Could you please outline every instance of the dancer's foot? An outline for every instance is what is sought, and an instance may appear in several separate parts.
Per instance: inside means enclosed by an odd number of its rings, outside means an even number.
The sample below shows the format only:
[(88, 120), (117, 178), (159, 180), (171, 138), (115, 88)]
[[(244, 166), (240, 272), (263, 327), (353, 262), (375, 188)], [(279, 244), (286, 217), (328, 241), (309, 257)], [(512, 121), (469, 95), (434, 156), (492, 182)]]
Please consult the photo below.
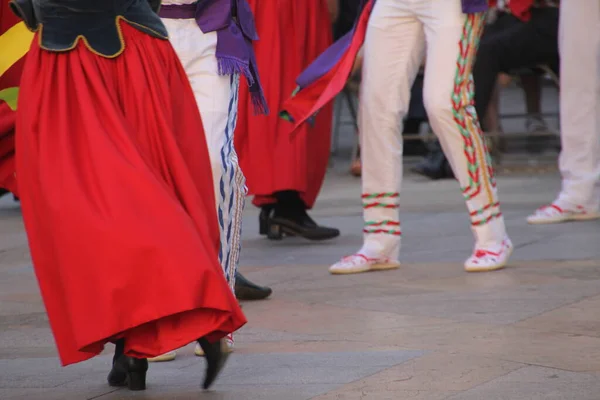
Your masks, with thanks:
[(359, 253), (353, 255), (342, 258), (340, 261), (334, 264), (329, 268), (329, 272), (334, 275), (364, 273), (364, 272), (396, 269), (400, 267), (400, 262), (381, 257), (379, 258), (371, 258)]
[(272, 288), (260, 286), (250, 281), (237, 271), (235, 279), (235, 295), (238, 300), (260, 300), (264, 299), (268, 297), (272, 294)]
[(299, 236), (309, 240), (319, 241), (331, 239), (339, 236), (340, 232), (338, 229), (319, 225), (304, 211), (296, 215), (279, 214), (276, 212), (269, 222), (269, 227), (268, 238), (272, 240), (281, 240), (285, 236)]
[(156, 357), (150, 358), (147, 360), (150, 362), (167, 362), (175, 360), (177, 355), (176, 351), (171, 351), (173, 352), (168, 352), (163, 354)]
[(144, 359), (129, 357), (123, 354), (123, 346), (117, 344), (117, 346), (113, 360), (113, 365), (107, 379), (109, 385), (115, 387), (127, 386), (130, 390), (135, 391), (146, 390), (146, 376), (148, 368), (148, 361)]
[(306, 205), (300, 196), (299, 192), (291, 190), (287, 190), (274, 193), (277, 200), (274, 212), (268, 223), (268, 238), (272, 240), (281, 240), (285, 235), (290, 236), (299, 236), (311, 240), (325, 240), (337, 237), (340, 233), (338, 229), (320, 226), (306, 213)]
[(225, 340), (221, 340), (215, 343), (210, 343), (206, 338), (202, 338), (197, 341), (204, 353), (207, 363), (205, 378), (203, 383), (203, 387), (206, 391), (214, 382), (223, 368), (230, 353), (223, 351), (225, 344), (224, 345)]
[(513, 244), (507, 236), (502, 243), (495, 246), (484, 248), (476, 248), (470, 258), (466, 260), (464, 267), (467, 272), (486, 272), (501, 269), (505, 267), (513, 250)]
[(585, 208), (581, 206), (576, 207), (573, 209), (569, 209), (566, 207), (562, 207), (556, 202), (552, 203), (552, 204), (541, 207), (526, 219), (529, 224), (546, 224), (559, 223), (571, 221), (579, 221), (592, 220), (600, 218), (600, 213), (592, 211), (585, 210)]
[[(225, 353), (229, 353), (233, 352), (234, 344), (233, 335), (231, 334), (225, 338), (224, 342), (224, 346), (223, 350)], [(194, 354), (199, 357), (204, 357), (205, 355), (204, 351), (200, 345), (199, 343), (196, 343)]]

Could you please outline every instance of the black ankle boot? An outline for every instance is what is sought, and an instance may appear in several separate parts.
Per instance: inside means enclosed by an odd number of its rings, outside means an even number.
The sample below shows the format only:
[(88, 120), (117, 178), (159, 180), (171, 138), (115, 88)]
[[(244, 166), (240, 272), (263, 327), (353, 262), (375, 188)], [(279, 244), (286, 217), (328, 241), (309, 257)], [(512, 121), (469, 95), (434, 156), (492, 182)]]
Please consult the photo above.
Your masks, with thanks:
[(210, 343), (205, 337), (197, 340), (199, 344), (204, 352), (207, 363), (205, 378), (203, 383), (203, 387), (206, 391), (214, 382), (223, 368), (227, 360), (229, 354), (223, 351), (224, 342), (221, 340), (215, 343)]
[(269, 220), (268, 229), (268, 238), (274, 240), (281, 240), (284, 235), (295, 236), (300, 236), (310, 240), (325, 240), (337, 237), (340, 233), (338, 229), (320, 226), (306, 213), (306, 208), (297, 191), (282, 191), (275, 194), (277, 201), (273, 215)]
[(250, 281), (246, 278), (240, 273), (236, 271), (235, 282), (235, 295), (238, 300), (260, 300), (264, 299), (268, 297), (272, 294), (272, 289), (268, 287), (263, 287), (256, 284)]
[(107, 379), (110, 386), (117, 387), (128, 386), (129, 389), (133, 391), (140, 391), (146, 389), (146, 376), (148, 368), (148, 363), (147, 359), (134, 358), (124, 355), (124, 340), (122, 339), (116, 342), (115, 354), (113, 358), (113, 365)]

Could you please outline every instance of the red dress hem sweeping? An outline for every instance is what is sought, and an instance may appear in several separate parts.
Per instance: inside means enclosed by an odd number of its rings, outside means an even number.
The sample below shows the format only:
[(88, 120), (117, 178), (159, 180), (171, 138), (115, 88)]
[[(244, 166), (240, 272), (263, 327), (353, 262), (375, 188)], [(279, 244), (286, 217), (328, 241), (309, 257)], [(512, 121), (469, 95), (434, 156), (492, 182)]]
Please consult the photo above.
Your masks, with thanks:
[(204, 336), (216, 340), (240, 328), (246, 320), (225, 278), (218, 260), (219, 236), (210, 163), (201, 119), (187, 76), (169, 42), (149, 36), (121, 21), (126, 50), (115, 59), (103, 58), (91, 52), (81, 43), (73, 50), (63, 53), (45, 51), (34, 41), (25, 62), (17, 118), (17, 171), (23, 214), (36, 274), (63, 365), (84, 361), (101, 352), (105, 343), (124, 337), (126, 354), (138, 357), (153, 357), (175, 349)]

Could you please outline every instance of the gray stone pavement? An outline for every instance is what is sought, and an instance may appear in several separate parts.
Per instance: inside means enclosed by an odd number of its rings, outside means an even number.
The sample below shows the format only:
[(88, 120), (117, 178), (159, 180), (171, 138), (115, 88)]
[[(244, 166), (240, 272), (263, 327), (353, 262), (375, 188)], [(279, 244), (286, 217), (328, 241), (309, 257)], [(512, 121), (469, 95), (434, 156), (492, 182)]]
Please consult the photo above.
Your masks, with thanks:
[(273, 286), (275, 293), (270, 300), (242, 304), (250, 322), (236, 337), (236, 351), (213, 392), (202, 393), (199, 388), (204, 363), (188, 347), (180, 351), (176, 362), (151, 365), (148, 390), (141, 394), (108, 388), (105, 383), (112, 348), (94, 360), (64, 369), (60, 368), (29, 259), (18, 207), (6, 198), (0, 202), (0, 399), (220, 399), (302, 400), (309, 399), (453, 399), (558, 399), (597, 400), (600, 394), (600, 222), (575, 223), (536, 227), (525, 224), (524, 217), (537, 206), (551, 200), (558, 187), (557, 174), (500, 176), (499, 183), (508, 229), (517, 247), (509, 269), (489, 274), (465, 274), (460, 263), (471, 251), (472, 239), (460, 194), (454, 181), (430, 182), (408, 175), (402, 199), (403, 232), (402, 268), (395, 271), (336, 277), (327, 274), (327, 266), (341, 256), (352, 253), (361, 243), (359, 181), (334, 168), (330, 173), (314, 215), (320, 222), (340, 227), (343, 236), (330, 242), (312, 243), (293, 238), (273, 243), (257, 235), (256, 209), (249, 207), (246, 212), (242, 271), (257, 282)]
[(327, 266), (342, 256), (353, 252), (361, 245), (361, 209), (359, 180), (347, 175), (347, 160), (336, 158), (313, 214), (319, 222), (340, 227), (343, 236), (330, 242), (313, 243), (294, 238), (272, 243), (258, 235), (257, 210), (250, 206), (245, 212), (244, 243), (241, 269), (251, 280), (274, 287), (272, 299), (242, 304), (250, 323), (237, 334), (235, 352), (213, 391), (200, 391), (204, 360), (194, 356), (191, 345), (180, 351), (175, 362), (150, 365), (148, 391), (139, 394), (110, 388), (105, 383), (113, 348), (91, 361), (61, 369), (30, 262), (18, 206), (5, 197), (0, 200), (0, 399), (34, 400), (79, 399), (336, 400), (439, 400), (599, 400), (600, 392), (600, 221), (529, 227), (523, 220), (530, 211), (552, 200), (560, 185), (553, 166), (555, 155), (542, 157), (550, 172), (539, 174), (521, 168), (514, 172), (507, 168), (498, 179), (503, 212), (516, 249), (508, 269), (487, 274), (465, 274), (461, 265), (472, 249), (472, 238), (465, 209), (456, 181), (431, 182), (408, 174), (401, 199), (403, 231), (402, 268), (393, 271), (347, 276), (329, 276)]

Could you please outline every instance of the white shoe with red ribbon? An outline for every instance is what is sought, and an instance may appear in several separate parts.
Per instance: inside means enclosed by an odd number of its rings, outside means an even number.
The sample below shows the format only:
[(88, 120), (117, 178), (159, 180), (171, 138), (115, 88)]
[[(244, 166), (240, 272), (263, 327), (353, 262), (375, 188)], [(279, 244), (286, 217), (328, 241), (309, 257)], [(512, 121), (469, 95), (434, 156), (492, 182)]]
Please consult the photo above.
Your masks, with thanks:
[(575, 207), (575, 209), (567, 209), (555, 203), (541, 207), (526, 219), (529, 224), (546, 224), (559, 223), (571, 221), (580, 221), (591, 220), (600, 218), (600, 213), (587, 211), (584, 207), (580, 206)]
[(329, 272), (334, 275), (364, 273), (364, 272), (396, 269), (400, 267), (400, 262), (381, 257), (373, 258), (358, 253), (353, 255), (342, 258), (341, 260), (330, 267)]
[(501, 244), (487, 248), (476, 248), (471, 257), (465, 261), (464, 267), (467, 272), (484, 272), (497, 270), (505, 267), (513, 250), (513, 244), (507, 236)]

